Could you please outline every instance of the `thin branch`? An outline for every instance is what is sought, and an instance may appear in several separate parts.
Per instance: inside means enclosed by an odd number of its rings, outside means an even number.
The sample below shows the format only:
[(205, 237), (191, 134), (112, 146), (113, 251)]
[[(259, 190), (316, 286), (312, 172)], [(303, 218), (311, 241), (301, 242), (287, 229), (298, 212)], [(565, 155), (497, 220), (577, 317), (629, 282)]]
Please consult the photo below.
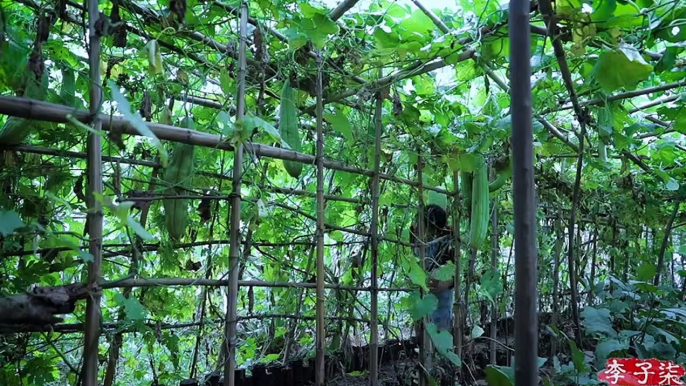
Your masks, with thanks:
[(665, 232), (658, 257), (656, 272), (653, 283), (655, 286), (659, 286), (661, 274), (663, 269), (664, 263), (665, 254), (667, 249), (668, 241), (672, 231), (674, 222), (677, 215), (679, 211), (681, 203), (681, 199), (679, 197), (674, 204), (674, 209), (667, 224), (665, 228)]
[[(647, 88), (638, 90), (621, 93), (609, 96), (606, 98), (597, 98), (586, 101), (581, 101), (579, 105), (586, 106), (601, 106), (608, 102), (623, 100), (645, 95), (674, 89), (686, 86), (686, 80), (675, 82)], [(547, 110), (540, 114), (548, 114), (554, 112), (558, 112), (573, 109), (573, 105), (569, 104), (553, 110)]]

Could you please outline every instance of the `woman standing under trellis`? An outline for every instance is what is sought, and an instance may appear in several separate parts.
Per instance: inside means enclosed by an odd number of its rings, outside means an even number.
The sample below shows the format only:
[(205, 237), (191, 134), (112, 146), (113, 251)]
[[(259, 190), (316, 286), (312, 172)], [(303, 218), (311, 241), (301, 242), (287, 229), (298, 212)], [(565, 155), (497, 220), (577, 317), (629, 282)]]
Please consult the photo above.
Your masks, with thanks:
[[(431, 320), (437, 327), (439, 331), (451, 329), (453, 322), (453, 313), (454, 283), (453, 279), (446, 281), (440, 281), (431, 276), (433, 272), (454, 259), (454, 253), (452, 231), (452, 227), (448, 226), (447, 219), (447, 212), (438, 205), (430, 204), (425, 207), (424, 214), (424, 228), (426, 237), (424, 262), (426, 271), (429, 276), (428, 285), (430, 293), (437, 297), (438, 301), (437, 309), (433, 313)], [(417, 226), (415, 221), (410, 230), (410, 240), (415, 254), (419, 256), (419, 238), (417, 234)]]

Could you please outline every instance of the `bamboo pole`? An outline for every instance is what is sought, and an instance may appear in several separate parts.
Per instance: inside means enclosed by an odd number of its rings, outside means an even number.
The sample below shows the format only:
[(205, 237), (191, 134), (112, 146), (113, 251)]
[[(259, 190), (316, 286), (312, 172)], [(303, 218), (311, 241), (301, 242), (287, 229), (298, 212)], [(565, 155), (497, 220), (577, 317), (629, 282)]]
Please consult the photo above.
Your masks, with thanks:
[[(498, 258), (500, 256), (499, 241), (498, 218), (498, 211), (499, 195), (497, 192), (493, 201), (491, 217), (492, 229), (491, 240), (492, 244), (491, 255), (491, 267), (493, 273), (497, 272)], [(497, 300), (493, 298), (493, 304), (491, 304), (490, 333), (489, 351), (490, 351), (489, 357), (491, 366), (496, 364), (496, 338), (497, 334), (496, 327), (498, 311)], [(495, 170), (491, 167), (491, 174), (494, 181), (497, 176)]]
[(537, 386), (539, 377), (537, 361), (538, 343), (538, 324), (536, 306), (537, 300), (537, 264), (536, 207), (534, 193), (533, 140), (530, 49), (530, 27), (529, 12), (530, 2), (526, 0), (512, 0), (509, 5), (510, 19), (509, 29), (510, 45), (510, 70), (512, 125), (511, 140), (513, 160), (513, 188), (515, 268), (515, 356), (514, 383), (519, 386)]
[(316, 314), (317, 318), (316, 327), (316, 349), (315, 382), (316, 386), (323, 386), (325, 383), (325, 342), (326, 338), (325, 331), (325, 304), (324, 281), (325, 277), (324, 256), (324, 166), (323, 158), (324, 154), (323, 121), (323, 96), (322, 73), (322, 50), (317, 53), (316, 65), (317, 69), (316, 100), (317, 137), (316, 143), (317, 187), (317, 230), (316, 267)]
[[(87, 159), (86, 153), (73, 151), (49, 149), (36, 146), (28, 145), (4, 146), (0, 145), (0, 149), (20, 152), (78, 159)], [(156, 168), (162, 167), (158, 162), (117, 157), (103, 155), (102, 160), (106, 162), (121, 164), (142, 166)], [(268, 185), (263, 188), (275, 193), (316, 198), (316, 193), (303, 190), (288, 188), (284, 188)], [(325, 200), (345, 202), (356, 204), (364, 204), (369, 201), (353, 198), (330, 195), (325, 195)], [(204, 176), (221, 180), (231, 180), (233, 176), (201, 171), (197, 174)], [(244, 180), (242, 184), (249, 185), (253, 185), (254, 183)], [(206, 197), (198, 197), (199, 199)]]
[[(419, 183), (418, 194), (418, 217), (417, 226), (419, 237), (418, 243), (419, 245), (419, 257), (422, 269), (426, 270), (425, 252), (425, 241), (426, 243), (425, 225), (424, 194), (422, 187), (423, 177), (423, 159), (421, 155), (421, 147), (418, 147), (417, 153), (418, 157), (416, 169), (417, 169), (417, 179)], [(418, 338), (420, 338), (420, 342), (419, 353), (421, 366), (419, 372), (419, 386), (425, 386), (429, 385), (429, 379), (426, 370), (430, 368), (429, 359), (430, 351), (428, 335), (426, 331), (426, 326), (429, 322), (429, 317), (423, 317), (419, 326)], [(420, 294), (423, 298), (425, 295), (424, 290), (420, 289)]]
[[(102, 145), (101, 138), (102, 124), (99, 113), (102, 99), (100, 68), (101, 38), (95, 27), (99, 20), (98, 0), (88, 0), (89, 35), (89, 68), (90, 76), (89, 105), (93, 132), (89, 132), (87, 136), (87, 157), (88, 190), (87, 195), (89, 211), (87, 217), (89, 241), (89, 251), (93, 258), (92, 262), (88, 263), (88, 285), (94, 288), (101, 277), (102, 253), (103, 217), (102, 205), (97, 196), (102, 195), (103, 190), (102, 173)], [(87, 298), (85, 331), (84, 335), (83, 386), (98, 386), (99, 347), (100, 326), (102, 319), (100, 304), (101, 298), (100, 292), (96, 290)]]
[[(193, 285), (197, 286), (218, 287), (229, 285), (230, 280), (226, 279), (180, 278), (156, 278), (142, 279), (122, 279), (105, 282), (101, 282), (99, 286), (103, 289), (108, 289), (134, 287), (182, 286), (186, 286)], [(243, 287), (282, 288), (299, 288), (316, 289), (316, 283), (303, 283), (273, 282), (249, 280), (238, 280), (238, 286)], [(372, 290), (368, 287), (362, 287), (328, 284), (324, 284), (325, 289), (353, 291), (359, 291), (368, 292)], [(377, 291), (384, 292), (412, 292), (410, 288), (399, 288), (377, 288)]]
[[(82, 122), (89, 122), (91, 113), (83, 110), (77, 110), (57, 104), (32, 99), (6, 96), (0, 96), (0, 114), (38, 120), (61, 123), (68, 123), (67, 115), (71, 114), (76, 119)], [(189, 129), (156, 123), (146, 123), (147, 127), (161, 140), (188, 144), (230, 151), (235, 151), (234, 146), (227, 142), (220, 136)], [(311, 165), (316, 163), (316, 157), (290, 150), (249, 142), (245, 142), (243, 146), (245, 151), (256, 156), (293, 161)], [(125, 134), (138, 136), (142, 135), (123, 117), (100, 114), (99, 118), (103, 121), (103, 129), (109, 131), (117, 131)], [(341, 162), (323, 159), (324, 168), (373, 177), (373, 171), (347, 165)], [(409, 179), (381, 174), (381, 179), (416, 187), (418, 183)], [(449, 195), (454, 194), (446, 189), (424, 185), (424, 189), (430, 190)]]
[(380, 191), (380, 177), (379, 179), (382, 128), (382, 113), (383, 99), (380, 92), (376, 94), (376, 106), (374, 118), (375, 124), (375, 142), (374, 165), (375, 175), (372, 180), (372, 217), (370, 229), (371, 237), (371, 312), (370, 355), (370, 386), (378, 386), (378, 364), (379, 366), (378, 349), (379, 345), (378, 338), (378, 292), (377, 288), (378, 284), (378, 267), (379, 263), (378, 258), (379, 251), (378, 224), (378, 211)]
[[(455, 294), (454, 297), (453, 312), (454, 316), (453, 325), (454, 329), (453, 342), (457, 356), (462, 358), (462, 343), (464, 334), (463, 331), (464, 326), (463, 319), (465, 305), (462, 300), (462, 294), (461, 290), (462, 280), (462, 261), (460, 232), (461, 228), (461, 197), (459, 187), (459, 171), (453, 171), (454, 189), (456, 193), (453, 200), (453, 230), (455, 258), (454, 290)], [(461, 365), (456, 371), (459, 377), (461, 371)]]
[[(224, 384), (228, 386), (235, 386), (235, 381), (236, 357), (235, 358), (236, 342), (237, 310), (239, 269), (240, 245), (241, 237), (240, 233), (241, 207), (241, 187), (243, 156), (243, 145), (239, 143), (234, 152), (232, 195), (230, 217), (230, 237), (229, 266), (228, 307), (225, 326), (226, 354), (226, 360), (224, 370)], [(247, 52), (247, 29), (248, 9), (247, 0), (241, 0), (241, 6), (239, 49), (238, 56), (239, 60), (236, 119), (239, 123), (245, 117), (245, 89), (247, 66), (246, 62)]]

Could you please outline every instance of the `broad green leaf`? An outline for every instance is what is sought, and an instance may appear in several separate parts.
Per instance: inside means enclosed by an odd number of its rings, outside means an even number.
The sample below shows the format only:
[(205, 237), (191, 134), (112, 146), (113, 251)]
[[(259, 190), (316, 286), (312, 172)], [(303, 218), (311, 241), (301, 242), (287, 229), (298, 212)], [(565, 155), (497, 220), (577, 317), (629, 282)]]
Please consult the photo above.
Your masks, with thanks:
[(651, 281), (657, 272), (657, 268), (655, 264), (649, 263), (644, 263), (637, 268), (637, 280), (644, 281)]
[(126, 319), (132, 321), (143, 321), (146, 317), (146, 310), (135, 297), (126, 298), (121, 294), (117, 294), (115, 297), (115, 301), (121, 306), (123, 306), (125, 311)]
[(593, 75), (595, 80), (605, 92), (609, 93), (622, 88), (629, 90), (633, 90), (637, 87), (639, 83), (647, 79), (653, 71), (653, 67), (645, 62), (640, 53), (632, 47), (624, 45), (617, 49), (603, 52), (600, 56), (593, 70)]
[(131, 227), (138, 236), (142, 239), (147, 241), (153, 239), (154, 237), (136, 220), (132, 217), (131, 216), (127, 216), (126, 221), (127, 225)]
[(408, 267), (404, 268), (409, 269), (408, 275), (413, 284), (418, 285), (425, 288), (426, 284), (427, 276), (426, 272), (422, 268), (416, 260), (417, 259), (413, 259), (409, 262)]
[(150, 40), (146, 45), (146, 55), (149, 63), (148, 70), (152, 75), (160, 74), (163, 70), (163, 65), (159, 43), (155, 40)]
[(616, 0), (603, 0), (598, 3), (598, 5), (594, 7), (594, 10), (591, 16), (593, 22), (602, 22), (607, 20), (612, 17), (614, 12), (617, 8)]
[(437, 326), (433, 323), (431, 323), (426, 326), (426, 330), (430, 336), (431, 340), (434, 344), (436, 351), (437, 351), (448, 359), (456, 366), (461, 366), (461, 361), (460, 357), (456, 355), (453, 351), (453, 338), (451, 334), (447, 330), (439, 331), (437, 330)]
[(596, 347), (596, 368), (603, 368), (608, 358), (614, 353), (628, 349), (628, 344), (619, 341), (614, 339), (609, 340), (601, 342)]
[(352, 132), (353, 130), (349, 120), (338, 108), (335, 115), (328, 112), (324, 113), (324, 118), (330, 125), (333, 129), (339, 132), (348, 140), (352, 140)]
[(485, 370), (486, 377), (486, 381), (489, 386), (514, 386), (514, 378), (509, 376), (503, 371), (501, 366), (488, 365)]
[(338, 242), (343, 242), (344, 240), (344, 235), (341, 231), (335, 230), (336, 231), (332, 231), (328, 234), (329, 236), (329, 237)]
[(484, 331), (480, 326), (476, 325), (474, 325), (472, 329), (470, 337), (473, 339), (475, 339), (483, 335)]
[(588, 367), (585, 362), (585, 354), (580, 350), (578, 348), (576, 344), (573, 340), (568, 340), (572, 354), (572, 360), (575, 368), (577, 372), (582, 373), (588, 371)]
[(21, 219), (17, 213), (13, 211), (0, 211), (0, 235), (4, 236), (8, 236), (12, 234), (17, 229), (25, 226), (24, 222)]
[(448, 200), (446, 195), (432, 190), (428, 192), (428, 195), (427, 204), (435, 204), (440, 206), (443, 208), (448, 208)]
[(608, 309), (600, 308), (600, 309), (588, 306), (583, 309), (584, 310), (580, 313), (584, 320), (585, 333), (589, 335), (600, 334), (610, 336), (615, 336), (617, 335), (613, 328), (610, 316), (610, 312)]
[(463, 170), (467, 172), (473, 172), (482, 166), (484, 161), (483, 155), (476, 153), (461, 153), (451, 155), (449, 159), (450, 166), (453, 171)]
[(272, 125), (261, 118), (250, 114), (246, 114), (243, 119), (242, 125), (242, 129), (246, 130), (246, 132), (252, 133), (253, 128), (257, 128), (269, 134), (272, 139), (277, 142), (282, 146), (284, 142), (278, 130)]
[(219, 78), (220, 86), (223, 92), (225, 97), (230, 98), (234, 96), (236, 92), (236, 87), (235, 82), (229, 75), (225, 67), (222, 67), (219, 74)]
[(448, 263), (435, 270), (432, 274), (433, 278), (439, 281), (448, 281), (454, 278), (455, 271), (455, 267), (452, 262), (448, 262)]
[(419, 291), (414, 291), (407, 297), (403, 298), (402, 302), (405, 307), (407, 307), (410, 314), (414, 321), (418, 321), (424, 317), (431, 315), (436, 309), (438, 305), (438, 300), (435, 295), (431, 294), (424, 295), (424, 298), (420, 298)]
[(295, 28), (289, 28), (284, 31), (284, 35), (286, 36), (288, 40), (289, 48), (294, 51), (299, 49), (307, 44), (308, 36), (302, 32)]

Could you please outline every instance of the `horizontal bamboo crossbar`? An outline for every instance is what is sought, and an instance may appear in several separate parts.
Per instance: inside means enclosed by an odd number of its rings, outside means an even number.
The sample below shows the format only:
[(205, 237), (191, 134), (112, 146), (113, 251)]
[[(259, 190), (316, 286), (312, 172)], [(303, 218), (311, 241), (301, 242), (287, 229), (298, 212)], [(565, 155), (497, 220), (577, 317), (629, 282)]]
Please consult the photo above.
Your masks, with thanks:
[[(229, 281), (225, 279), (220, 280), (197, 278), (198, 279), (180, 278), (158, 278), (154, 279), (126, 279), (100, 283), (101, 289), (151, 287), (162, 286), (199, 286), (214, 287), (227, 286)], [(292, 288), (315, 289), (317, 283), (299, 283), (277, 282), (238, 280), (239, 287), (278, 288)], [(349, 291), (360, 291), (369, 292), (372, 288), (339, 285), (325, 284), (326, 289)], [(414, 290), (407, 288), (377, 288), (376, 291), (389, 292), (410, 292)]]
[[(78, 159), (86, 159), (86, 153), (71, 151), (50, 149), (29, 145), (4, 146), (0, 144), (0, 149), (59, 157), (64, 157)], [(103, 155), (102, 159), (107, 162), (132, 165), (143, 166), (154, 168), (158, 168), (162, 166), (158, 162), (117, 157), (107, 156)], [(314, 198), (316, 194), (308, 191), (288, 188), (284, 188), (267, 185), (263, 188), (275, 193), (298, 196), (304, 196)], [(363, 204), (368, 202), (368, 200), (331, 195), (325, 195), (324, 198), (330, 201), (335, 201), (346, 202), (356, 204)], [(206, 177), (227, 180), (231, 180), (231, 176), (221, 174), (202, 171), (197, 171), (198, 174)], [(247, 185), (253, 185), (252, 181), (242, 181)]]
[[(33, 99), (7, 96), (0, 96), (0, 114), (30, 119), (61, 123), (68, 123), (67, 115), (71, 114), (76, 119), (82, 122), (89, 122), (91, 118), (89, 112), (82, 110), (77, 110), (57, 104)], [(148, 128), (161, 140), (233, 151), (234, 147), (226, 141), (223, 137), (194, 130), (156, 123), (147, 123)], [(243, 145), (247, 154), (283, 160), (288, 160), (311, 165), (315, 165), (315, 157), (294, 151), (246, 141)], [(102, 121), (103, 130), (120, 132), (124, 134), (142, 136), (124, 117), (101, 114), (98, 116)], [(336, 161), (324, 159), (324, 168), (372, 177), (375, 173), (370, 170), (355, 167)], [(379, 178), (416, 187), (420, 183), (408, 179), (381, 174)], [(430, 190), (448, 195), (455, 194), (445, 189), (424, 185), (424, 189)]]

